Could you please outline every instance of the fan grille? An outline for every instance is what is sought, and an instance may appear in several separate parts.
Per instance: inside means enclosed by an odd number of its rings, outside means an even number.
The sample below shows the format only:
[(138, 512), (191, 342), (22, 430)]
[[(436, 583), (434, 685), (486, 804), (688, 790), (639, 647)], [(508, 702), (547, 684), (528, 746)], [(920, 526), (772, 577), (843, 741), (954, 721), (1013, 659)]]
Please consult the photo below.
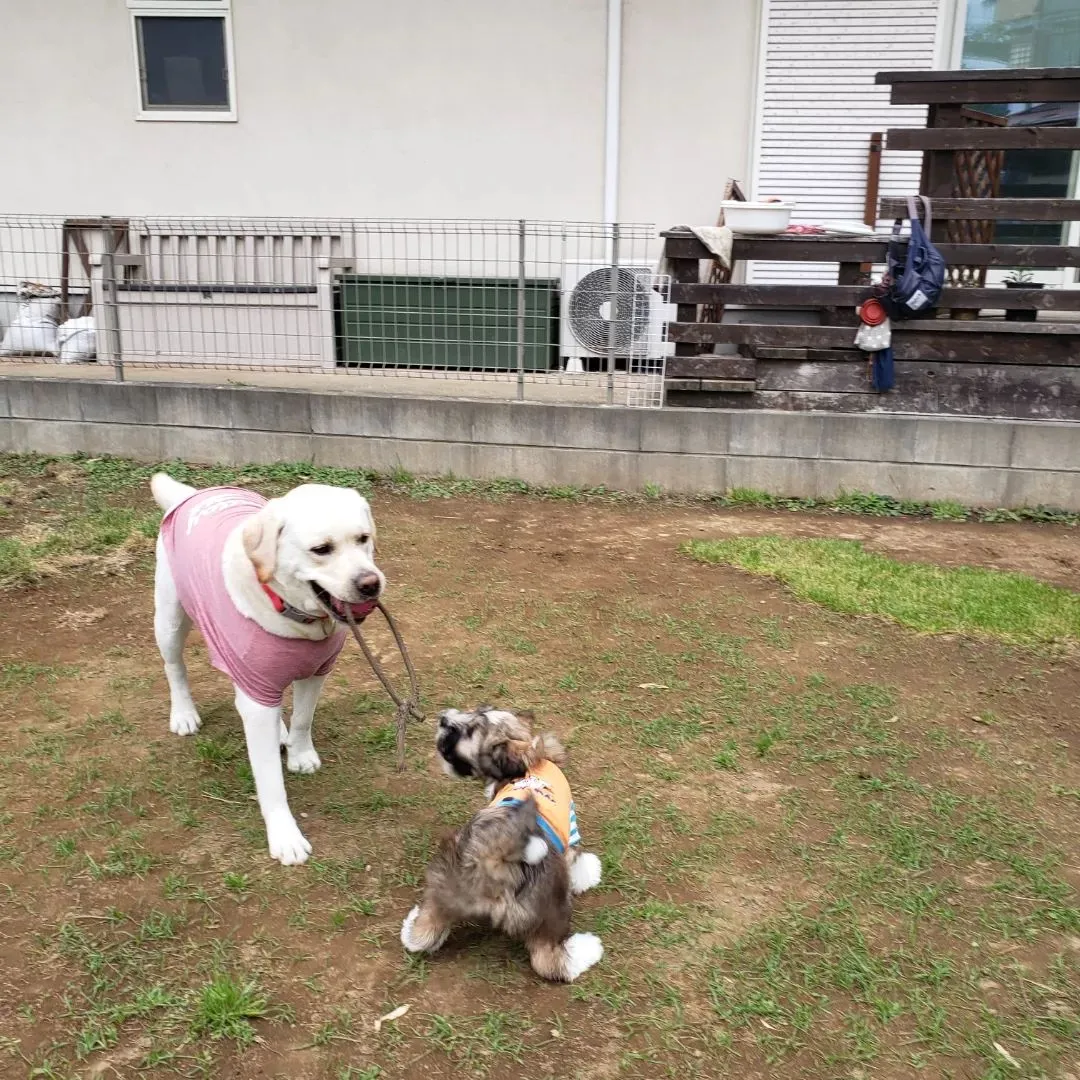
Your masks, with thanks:
[[(574, 287), (569, 298), (568, 317), (572, 331), (579, 342), (594, 353), (605, 353), (613, 344), (616, 355), (629, 355), (648, 333), (650, 309), (650, 289), (630, 270), (617, 267), (613, 291), (611, 268), (604, 267), (588, 272)], [(604, 310), (611, 310), (611, 319), (604, 318)], [(610, 329), (614, 322), (614, 336)]]

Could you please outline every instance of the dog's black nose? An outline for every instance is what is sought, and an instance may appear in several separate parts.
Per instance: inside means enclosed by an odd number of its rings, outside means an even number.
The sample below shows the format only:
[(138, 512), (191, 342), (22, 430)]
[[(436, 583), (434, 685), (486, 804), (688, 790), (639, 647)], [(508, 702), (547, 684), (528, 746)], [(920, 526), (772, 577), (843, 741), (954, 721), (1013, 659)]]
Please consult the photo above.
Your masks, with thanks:
[(380, 587), (380, 579), (375, 573), (367, 572), (362, 574), (355, 579), (355, 586), (359, 595), (365, 598), (373, 598), (379, 595)]

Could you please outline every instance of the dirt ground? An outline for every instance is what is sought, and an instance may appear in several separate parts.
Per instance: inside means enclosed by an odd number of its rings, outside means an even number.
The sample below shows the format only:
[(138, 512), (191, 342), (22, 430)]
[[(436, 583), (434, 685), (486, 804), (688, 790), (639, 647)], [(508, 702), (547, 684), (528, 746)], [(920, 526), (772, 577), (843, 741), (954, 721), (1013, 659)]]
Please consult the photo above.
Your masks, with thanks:
[[(1080, 668), (1071, 648), (1035, 651), (988, 641), (918, 635), (876, 620), (845, 618), (796, 601), (774, 582), (695, 562), (677, 551), (685, 539), (759, 533), (852, 538), (899, 559), (1014, 570), (1080, 590), (1078, 532), (1053, 526), (955, 524), (537, 500), (375, 498), (382, 563), (423, 684), (428, 711), (487, 700), (530, 709), (566, 739), (584, 843), (604, 858), (605, 884), (576, 903), (576, 925), (599, 932), (608, 951), (599, 966), (571, 987), (540, 983), (519, 947), (478, 928), (463, 928), (436, 957), (412, 959), (398, 945), (399, 922), (416, 899), (432, 838), (465, 819), (481, 792), (435, 773), (430, 726), (411, 728), (408, 771), (395, 772), (390, 708), (355, 650), (346, 650), (315, 721), (322, 771), (288, 779), (289, 797), (315, 850), (308, 866), (285, 869), (269, 861), (229, 689), (193, 637), (188, 660), (205, 727), (194, 739), (168, 734), (166, 689), (152, 635), (151, 572), (144, 553), (106, 573), (92, 562), (1, 595), (0, 694), (6, 716), (0, 816), (0, 1075), (46, 1077), (130, 1075), (299, 1078), (788, 1076), (1080, 1077), (1080, 850)], [(33, 502), (43, 480), (22, 483), (0, 533), (16, 537), (69, 504)], [(403, 1004), (410, 1011), (375, 1031), (376, 1018)], [(119, 497), (147, 508), (145, 492)]]

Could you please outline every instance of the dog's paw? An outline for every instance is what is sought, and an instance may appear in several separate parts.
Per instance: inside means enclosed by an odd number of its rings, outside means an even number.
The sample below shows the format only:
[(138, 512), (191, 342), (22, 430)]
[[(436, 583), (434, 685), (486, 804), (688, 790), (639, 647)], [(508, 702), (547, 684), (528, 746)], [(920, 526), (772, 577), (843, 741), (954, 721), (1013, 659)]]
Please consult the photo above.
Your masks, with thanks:
[(589, 852), (579, 852), (571, 864), (569, 871), (571, 890), (574, 895), (583, 893), (601, 883), (602, 874), (602, 864), (598, 856)]
[(405, 949), (410, 952), (418, 952), (423, 951), (423, 945), (417, 941), (414, 935), (414, 926), (420, 911), (419, 906), (414, 906), (403, 921), (400, 938)]
[(301, 832), (294, 819), (289, 814), (267, 822), (267, 838), (271, 857), (284, 865), (298, 865), (306, 862), (312, 850), (311, 845)]
[(321, 759), (312, 745), (307, 747), (295, 749), (287, 746), (286, 763), (289, 772), (310, 774), (315, 772), (321, 767)]
[(529, 865), (536, 865), (542, 861), (547, 855), (549, 851), (549, 847), (546, 841), (539, 836), (533, 836), (529, 837), (524, 849), (523, 856), (523, 861)]
[(427, 941), (416, 929), (416, 923), (420, 915), (421, 910), (419, 906), (415, 906), (408, 914), (403, 922), (400, 937), (402, 943), (405, 949), (411, 953), (422, 952), (434, 953), (445, 943), (450, 931), (446, 930), (433, 939)]
[(571, 936), (564, 944), (567, 960), (567, 981), (573, 981), (598, 962), (602, 958), (604, 950), (600, 939), (596, 935), (588, 933), (579, 933)]
[(169, 726), (171, 732), (178, 735), (183, 736), (195, 734), (201, 728), (201, 720), (195, 708), (176, 709), (171, 712)]

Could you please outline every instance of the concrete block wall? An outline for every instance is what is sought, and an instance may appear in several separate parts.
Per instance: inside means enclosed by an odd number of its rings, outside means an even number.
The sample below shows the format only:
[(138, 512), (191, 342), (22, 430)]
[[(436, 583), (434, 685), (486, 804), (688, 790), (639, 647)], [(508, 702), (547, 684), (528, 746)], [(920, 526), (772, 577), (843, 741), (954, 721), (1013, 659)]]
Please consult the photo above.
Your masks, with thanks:
[(107, 454), (151, 461), (172, 459), (231, 464), (295, 461), (387, 471), (400, 467), (421, 475), (449, 474), (480, 479), (513, 477), (538, 485), (582, 485), (635, 491), (651, 484), (671, 492), (708, 493), (743, 487), (789, 496), (829, 497), (854, 489), (914, 500), (954, 500), (971, 505), (1014, 507), (1044, 505), (1080, 511), (1080, 423), (882, 414), (800, 413), (710, 409), (634, 410), (593, 406), (500, 402), (146, 382), (120, 383), (54, 378), (9, 377), (0, 379), (0, 451)]

